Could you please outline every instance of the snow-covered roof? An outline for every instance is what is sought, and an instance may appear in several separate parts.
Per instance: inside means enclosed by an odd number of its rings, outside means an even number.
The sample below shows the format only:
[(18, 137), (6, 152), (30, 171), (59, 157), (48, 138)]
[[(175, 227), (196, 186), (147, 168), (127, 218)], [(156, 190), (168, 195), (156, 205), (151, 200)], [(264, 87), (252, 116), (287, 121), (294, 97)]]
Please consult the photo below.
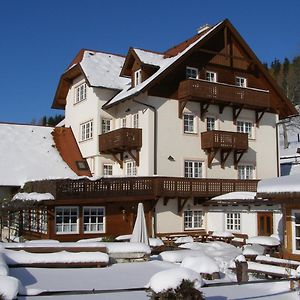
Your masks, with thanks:
[(114, 89), (122, 90), (130, 83), (130, 79), (119, 76), (120, 72), (126, 58), (117, 55), (87, 50), (85, 50), (80, 65), (87, 79), (91, 86), (98, 87), (102, 87)]
[(164, 54), (157, 53), (149, 51), (148, 51), (141, 49), (135, 48), (133, 49), (141, 61), (142, 63), (156, 66), (160, 66), (164, 59)]
[(286, 193), (293, 192), (300, 192), (300, 173), (292, 175), (284, 176), (276, 178), (266, 179), (261, 180), (258, 184), (257, 190), (257, 194), (263, 194), (267, 193), (272, 194)]
[(218, 23), (218, 24), (214, 26), (204, 34), (199, 37), (196, 41), (192, 43), (181, 52), (175, 56), (173, 57), (162, 59), (159, 65), (160, 68), (151, 76), (140, 84), (139, 84), (133, 88), (128, 87), (124, 89), (108, 102), (103, 106), (109, 106), (118, 102), (126, 99), (139, 93), (143, 91), (145, 87), (161, 74), (166, 70), (175, 62), (179, 59), (185, 54), (189, 51), (195, 46), (209, 34), (223, 23), (223, 21)]
[(256, 193), (254, 192), (230, 192), (232, 193), (228, 193), (221, 195), (217, 196), (211, 199), (213, 201), (226, 201), (230, 200), (234, 201), (241, 200), (254, 200), (256, 195)]
[(8, 124), (0, 123), (0, 130), (1, 141), (0, 146), (0, 164), (1, 168), (0, 175), (0, 186), (22, 186), (26, 181), (33, 180), (53, 178), (72, 178), (77, 176), (63, 160), (55, 147), (55, 144), (52, 135), (53, 128), (47, 127), (28, 125)]

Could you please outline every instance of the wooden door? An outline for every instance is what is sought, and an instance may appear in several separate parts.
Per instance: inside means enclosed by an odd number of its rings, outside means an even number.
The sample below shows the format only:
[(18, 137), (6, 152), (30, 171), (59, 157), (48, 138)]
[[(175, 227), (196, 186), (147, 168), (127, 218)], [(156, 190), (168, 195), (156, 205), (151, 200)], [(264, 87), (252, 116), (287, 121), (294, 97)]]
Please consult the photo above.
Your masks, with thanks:
[(258, 235), (261, 236), (271, 236), (269, 235), (273, 234), (273, 213), (267, 212), (259, 212), (261, 213), (257, 213), (258, 225)]

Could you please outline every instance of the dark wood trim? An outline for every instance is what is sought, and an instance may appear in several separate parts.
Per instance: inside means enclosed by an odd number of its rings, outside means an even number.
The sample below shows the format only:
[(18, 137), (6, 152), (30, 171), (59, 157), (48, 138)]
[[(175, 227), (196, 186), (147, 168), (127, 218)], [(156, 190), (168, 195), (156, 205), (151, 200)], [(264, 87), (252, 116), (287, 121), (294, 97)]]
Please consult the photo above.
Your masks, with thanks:
[(237, 107), (233, 106), (232, 108), (233, 118), (233, 124), (236, 125), (237, 121), (238, 118), (243, 108), (243, 106)]
[(209, 103), (200, 103), (200, 116), (201, 120), (203, 120), (205, 115), (208, 111), (208, 109), (210, 105)]
[(234, 168), (237, 169), (238, 165), (238, 164), (246, 151), (239, 151), (235, 150), (234, 153)]
[(184, 207), (187, 202), (188, 199), (187, 198), (183, 199), (184, 198), (178, 198), (177, 200), (177, 204), (178, 214), (181, 214)]
[(123, 154), (125, 153), (121, 152), (123, 153), (119, 153), (120, 158), (119, 159), (116, 153), (113, 153), (112, 155), (115, 161), (117, 161), (119, 164), (121, 169), (123, 169), (123, 164), (124, 156)]
[(221, 166), (224, 170), (225, 166), (225, 164), (231, 152), (231, 150), (227, 150), (221, 149)]
[(257, 111), (256, 109), (255, 113), (256, 127), (259, 127), (259, 124), (266, 111), (265, 110), (261, 111)]
[(212, 162), (216, 155), (218, 151), (218, 149), (209, 149), (211, 150), (207, 150), (208, 160), (208, 167), (211, 168), (212, 166)]
[(184, 109), (188, 101), (186, 100), (180, 100), (182, 101), (178, 101), (178, 116), (181, 120), (182, 118)]

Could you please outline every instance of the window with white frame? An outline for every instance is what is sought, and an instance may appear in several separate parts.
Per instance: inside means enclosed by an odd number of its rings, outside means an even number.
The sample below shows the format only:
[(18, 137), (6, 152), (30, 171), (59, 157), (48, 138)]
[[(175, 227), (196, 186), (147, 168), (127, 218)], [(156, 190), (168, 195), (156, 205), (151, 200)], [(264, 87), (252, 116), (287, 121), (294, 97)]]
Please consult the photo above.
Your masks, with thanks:
[(30, 230), (36, 232), (38, 231), (38, 220), (37, 211), (35, 210), (31, 210), (30, 213)]
[(122, 118), (121, 117), (120, 123), (121, 121), (120, 127), (122, 128), (126, 128), (127, 126), (127, 122), (126, 117)]
[(103, 175), (105, 176), (109, 176), (113, 175), (113, 165), (111, 164), (103, 164)]
[(75, 95), (74, 102), (75, 104), (82, 101), (86, 99), (87, 92), (86, 91), (87, 88), (86, 83), (83, 83), (75, 87)]
[(142, 81), (142, 70), (140, 69), (134, 72), (134, 84), (135, 86), (141, 83)]
[(105, 211), (104, 207), (83, 207), (83, 215), (84, 233), (95, 233), (104, 232), (104, 221)]
[(63, 234), (78, 233), (78, 218), (79, 214), (78, 211), (78, 207), (75, 207), (67, 206), (65, 207), (56, 207), (55, 209), (55, 213), (56, 233), (59, 234)]
[(92, 138), (93, 136), (93, 121), (87, 121), (89, 122), (83, 123), (80, 126), (80, 141), (84, 141)]
[(137, 175), (137, 171), (136, 162), (134, 160), (130, 160), (125, 162), (125, 171), (127, 176), (133, 176)]
[(213, 82), (217, 82), (217, 73), (215, 72), (210, 71), (206, 71), (205, 78), (207, 81)]
[(254, 179), (254, 166), (252, 165), (238, 165), (238, 179), (246, 180), (247, 179)]
[(48, 220), (47, 209), (42, 209), (44, 210), (39, 210), (39, 230), (40, 232), (45, 234), (46, 232), (47, 234), (48, 224)]
[(139, 128), (139, 114), (137, 113), (133, 115), (133, 128)]
[(241, 217), (240, 213), (237, 213), (233, 212), (231, 213), (227, 213), (226, 216), (226, 230), (233, 231), (239, 231), (241, 228)]
[(203, 212), (200, 210), (185, 210), (184, 213), (184, 228), (185, 230), (190, 229), (198, 229), (203, 227)]
[(300, 210), (292, 210), (292, 244), (293, 252), (296, 253), (300, 253)]
[(184, 163), (184, 177), (191, 178), (202, 178), (202, 164), (204, 164), (200, 161), (198, 161), (186, 160)]
[(195, 119), (195, 115), (190, 113), (184, 113), (183, 117), (184, 133), (196, 133)]
[(198, 69), (193, 67), (188, 67), (187, 65), (186, 70), (186, 78), (189, 79), (198, 79), (199, 77), (198, 73)]
[(107, 132), (111, 131), (111, 119), (102, 118), (102, 134), (107, 133)]
[(243, 77), (236, 77), (235, 80), (235, 84), (240, 87), (247, 87), (247, 79)]
[(207, 117), (207, 131), (210, 131), (215, 130), (216, 121), (214, 117)]
[(246, 121), (237, 121), (237, 132), (242, 133), (247, 133), (249, 138), (252, 138), (253, 136), (252, 128), (253, 126), (252, 122)]

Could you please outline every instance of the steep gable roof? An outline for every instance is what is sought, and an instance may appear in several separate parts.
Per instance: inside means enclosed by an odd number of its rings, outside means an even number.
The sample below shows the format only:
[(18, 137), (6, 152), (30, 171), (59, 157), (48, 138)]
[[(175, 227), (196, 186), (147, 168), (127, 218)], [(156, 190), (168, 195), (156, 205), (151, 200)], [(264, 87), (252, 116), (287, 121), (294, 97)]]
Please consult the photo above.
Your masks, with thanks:
[(1, 169), (0, 174), (0, 185), (5, 186), (20, 186), (27, 181), (36, 179), (59, 178), (73, 178), (78, 176), (76, 174), (61, 157), (56, 147), (52, 134), (54, 129), (50, 127), (14, 124), (0, 123), (0, 137), (1, 135), (0, 151), (1, 155), (0, 160)]
[(63, 74), (60, 79), (56, 93), (52, 105), (53, 108), (64, 108), (66, 97), (70, 87), (72, 80), (80, 75), (84, 75), (89, 86), (96, 87), (101, 87), (116, 90), (123, 90), (130, 81), (131, 80), (119, 76), (120, 72), (125, 60), (125, 57), (119, 55), (83, 49), (81, 49), (68, 68)]

